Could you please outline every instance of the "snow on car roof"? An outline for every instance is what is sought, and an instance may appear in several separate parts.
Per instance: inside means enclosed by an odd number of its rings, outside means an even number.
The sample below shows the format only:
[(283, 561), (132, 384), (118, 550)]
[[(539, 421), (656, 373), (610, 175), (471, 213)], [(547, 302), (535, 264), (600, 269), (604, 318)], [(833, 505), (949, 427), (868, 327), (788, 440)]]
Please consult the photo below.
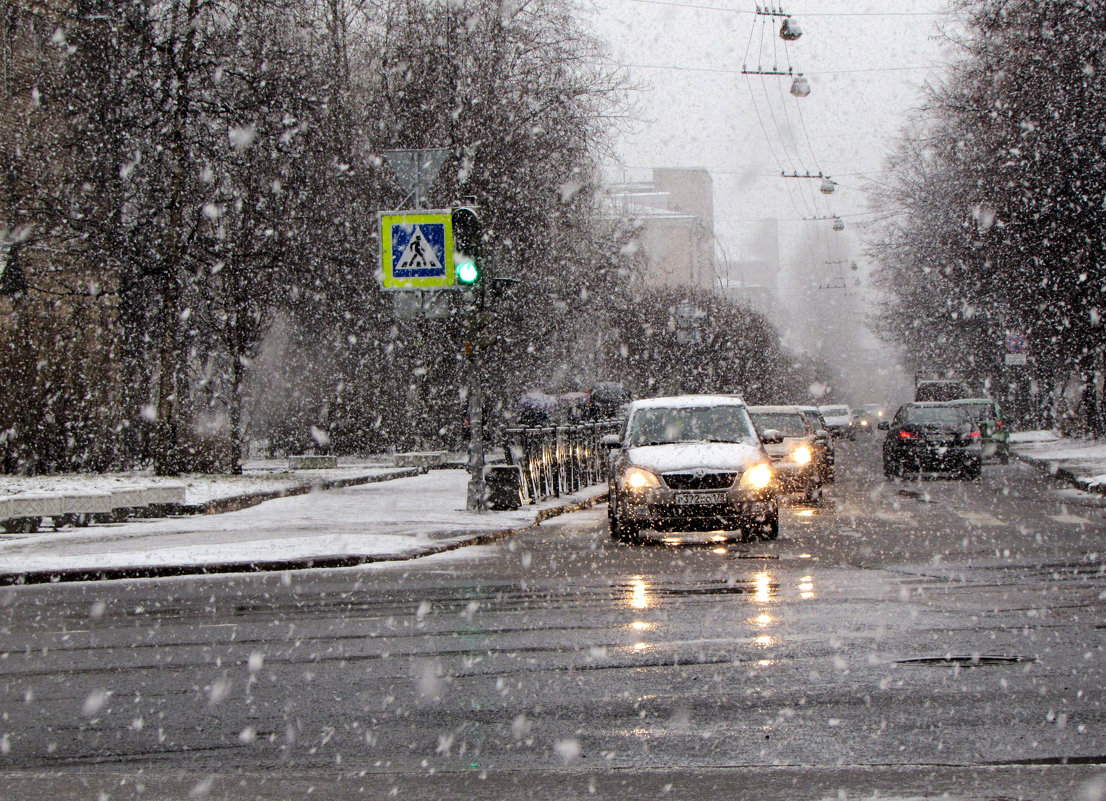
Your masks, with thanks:
[(683, 395), (636, 400), (631, 405), (631, 410), (646, 408), (681, 408), (702, 406), (723, 405), (745, 406), (744, 400), (740, 397), (733, 395)]
[(803, 407), (791, 405), (785, 406), (749, 406), (747, 410), (751, 413), (779, 414), (802, 414)]

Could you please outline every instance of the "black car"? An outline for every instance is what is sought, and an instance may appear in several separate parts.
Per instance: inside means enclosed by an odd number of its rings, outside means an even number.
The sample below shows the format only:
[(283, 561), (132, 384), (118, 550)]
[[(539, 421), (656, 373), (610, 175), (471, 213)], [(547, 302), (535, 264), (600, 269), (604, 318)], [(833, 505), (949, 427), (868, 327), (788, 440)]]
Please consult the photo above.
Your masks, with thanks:
[(910, 403), (900, 408), (891, 422), (880, 422), (879, 428), (888, 432), (883, 444), (883, 464), (886, 477), (891, 478), (909, 473), (948, 473), (969, 479), (976, 479), (981, 475), (982, 457), (981, 433), (963, 408), (944, 403)]

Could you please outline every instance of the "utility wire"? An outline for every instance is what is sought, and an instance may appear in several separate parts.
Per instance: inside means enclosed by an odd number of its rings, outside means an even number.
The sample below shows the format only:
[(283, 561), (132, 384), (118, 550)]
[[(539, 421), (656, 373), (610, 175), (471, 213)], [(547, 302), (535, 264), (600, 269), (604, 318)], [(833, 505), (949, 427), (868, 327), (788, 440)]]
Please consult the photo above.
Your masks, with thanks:
[[(900, 12), (805, 12), (802, 17), (898, 17), (956, 17), (955, 12), (949, 11), (919, 12), (902, 11)], [(761, 12), (695, 3), (679, 2), (672, 0), (629, 0), (636, 3), (714, 11), (728, 13), (759, 16)]]

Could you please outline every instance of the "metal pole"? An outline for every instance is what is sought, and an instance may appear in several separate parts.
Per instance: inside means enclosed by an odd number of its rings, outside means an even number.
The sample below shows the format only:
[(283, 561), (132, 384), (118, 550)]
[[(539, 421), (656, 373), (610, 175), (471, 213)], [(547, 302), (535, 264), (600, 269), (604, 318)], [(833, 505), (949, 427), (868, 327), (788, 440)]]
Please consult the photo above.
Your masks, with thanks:
[(466, 507), (468, 511), (486, 512), (486, 491), (483, 472), (485, 463), (483, 430), (482, 363), (479, 347), (479, 333), (478, 328), (479, 310), (475, 297), (470, 310), (469, 331), (469, 340), (465, 344), (467, 370), (469, 422), (470, 426), (468, 467), (470, 475), (468, 486)]

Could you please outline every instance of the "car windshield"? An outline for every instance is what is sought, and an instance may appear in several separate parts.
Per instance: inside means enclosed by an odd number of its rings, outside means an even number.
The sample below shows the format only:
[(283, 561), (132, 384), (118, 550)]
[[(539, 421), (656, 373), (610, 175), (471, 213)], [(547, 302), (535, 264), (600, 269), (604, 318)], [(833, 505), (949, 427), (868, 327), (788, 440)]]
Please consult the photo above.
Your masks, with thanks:
[(965, 411), (959, 408), (934, 406), (936, 407), (912, 407), (907, 410), (906, 422), (910, 423), (931, 424), (961, 425), (967, 421), (967, 415)]
[(754, 436), (747, 412), (741, 405), (704, 407), (667, 407), (643, 408), (636, 411), (630, 420), (628, 441), (631, 446), (640, 446), (695, 441), (726, 442), (746, 442)]
[(751, 416), (756, 430), (760, 433), (773, 429), (780, 431), (784, 436), (795, 437), (805, 436), (806, 430), (801, 414), (793, 413), (761, 413), (751, 412)]

